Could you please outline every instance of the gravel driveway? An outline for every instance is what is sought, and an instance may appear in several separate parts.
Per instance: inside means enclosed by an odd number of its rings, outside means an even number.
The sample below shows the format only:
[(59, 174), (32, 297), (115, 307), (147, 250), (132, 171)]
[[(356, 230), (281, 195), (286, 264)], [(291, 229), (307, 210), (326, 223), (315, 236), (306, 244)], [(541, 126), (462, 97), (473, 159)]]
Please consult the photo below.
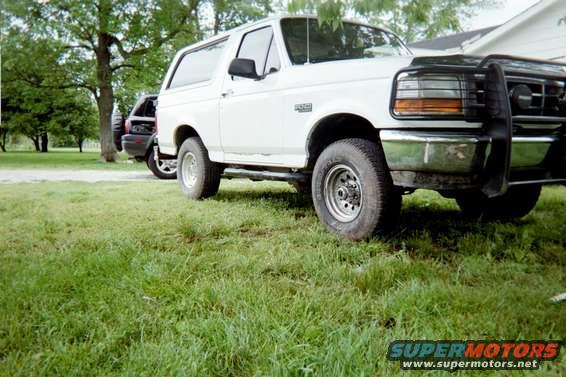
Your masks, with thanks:
[(54, 181), (77, 181), (88, 182), (111, 181), (146, 181), (154, 180), (158, 179), (149, 172), (116, 171), (106, 170), (75, 170), (53, 169), (0, 169), (0, 184), (5, 184), (27, 182)]

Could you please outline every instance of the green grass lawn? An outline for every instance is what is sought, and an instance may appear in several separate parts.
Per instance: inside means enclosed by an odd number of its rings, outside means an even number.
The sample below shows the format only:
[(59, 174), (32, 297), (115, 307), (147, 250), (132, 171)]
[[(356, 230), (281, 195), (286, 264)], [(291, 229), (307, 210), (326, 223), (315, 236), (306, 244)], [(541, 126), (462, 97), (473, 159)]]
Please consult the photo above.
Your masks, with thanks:
[(85, 152), (81, 153), (74, 151), (63, 149), (52, 149), (47, 153), (42, 153), (26, 151), (0, 152), (0, 168), (7, 168), (12, 169), (16, 168), (29, 169), (39, 168), (48, 169), (54, 168), (67, 169), (102, 169), (125, 170), (147, 170), (146, 163), (129, 163), (127, 154), (123, 153), (119, 153), (120, 160), (116, 163), (104, 163), (100, 161), (100, 152)]
[[(468, 222), (462, 219), (453, 201), (423, 190), (404, 199), (401, 230), (391, 237), (356, 243), (336, 238), (322, 228), (309, 202), (294, 194), (287, 184), (223, 181), (219, 195), (206, 201), (184, 200), (174, 182), (118, 183), (49, 183), (0, 185), (0, 376), (30, 375), (229, 376), (415, 376), (427, 373), (399, 371), (398, 364), (384, 360), (389, 342), (398, 339), (564, 339), (566, 334), (566, 303), (550, 304), (548, 298), (566, 290), (566, 187), (546, 187), (536, 210), (524, 219), (513, 224)], [(511, 375), (566, 376), (566, 349), (557, 359), (536, 372), (516, 372)], [(510, 373), (480, 371), (464, 375), (490, 376)]]

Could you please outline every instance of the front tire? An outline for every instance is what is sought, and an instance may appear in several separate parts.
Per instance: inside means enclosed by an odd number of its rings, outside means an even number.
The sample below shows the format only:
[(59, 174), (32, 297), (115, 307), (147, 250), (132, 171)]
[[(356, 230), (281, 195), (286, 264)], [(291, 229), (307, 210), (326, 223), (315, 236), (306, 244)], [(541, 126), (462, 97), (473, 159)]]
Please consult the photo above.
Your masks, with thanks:
[(184, 141), (179, 150), (177, 164), (177, 181), (184, 195), (191, 199), (203, 199), (214, 195), (218, 192), (221, 176), (221, 168), (219, 164), (210, 161), (207, 150), (199, 137), (190, 137)]
[(177, 169), (175, 164), (174, 166), (174, 161), (166, 160), (162, 160), (160, 159), (159, 163), (156, 162), (154, 156), (154, 151), (151, 151), (146, 159), (146, 163), (148, 167), (152, 172), (155, 176), (161, 179), (175, 179), (177, 175)]
[(526, 185), (524, 186), (514, 186), (509, 188), (506, 193), (498, 197), (489, 198), (484, 194), (478, 191), (463, 194), (457, 197), (456, 200), (462, 212), (466, 215), (472, 217), (483, 217), (489, 220), (508, 220), (521, 218), (527, 215), (535, 206), (540, 195), (541, 189), (541, 185)]
[(401, 192), (394, 187), (380, 145), (364, 139), (351, 138), (337, 141), (326, 148), (318, 158), (313, 172), (312, 183), (313, 200), (317, 214), (325, 226), (331, 231), (352, 240), (364, 240), (375, 234), (384, 233), (397, 227), (401, 204)]

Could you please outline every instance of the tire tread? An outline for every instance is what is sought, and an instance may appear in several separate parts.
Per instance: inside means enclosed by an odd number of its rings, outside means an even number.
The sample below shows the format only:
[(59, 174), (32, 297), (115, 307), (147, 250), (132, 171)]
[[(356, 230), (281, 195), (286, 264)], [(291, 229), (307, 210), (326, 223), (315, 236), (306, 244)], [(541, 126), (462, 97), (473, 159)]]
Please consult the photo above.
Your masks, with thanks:
[[(194, 199), (204, 199), (215, 195), (218, 191), (221, 178), (221, 165), (217, 163), (213, 162), (209, 159), (208, 152), (200, 137), (193, 136), (186, 139), (179, 150), (177, 174), (178, 183), (187, 197)], [(182, 180), (181, 166), (182, 162), (182, 157), (185, 152), (190, 152), (194, 153), (198, 160), (201, 170), (200, 172), (202, 181), (196, 185), (199, 186), (192, 192), (187, 191)]]
[[(324, 224), (331, 230), (353, 240), (359, 240), (368, 238), (374, 235), (389, 232), (398, 226), (401, 204), (401, 193), (393, 184), (380, 144), (365, 139), (355, 138), (338, 140), (329, 145), (321, 154), (316, 162), (313, 177), (313, 200), (319, 216)], [(344, 158), (352, 161), (358, 160), (359, 169), (368, 166), (367, 176), (360, 179), (375, 183), (377, 190), (375, 190), (377, 197), (364, 199), (369, 199), (372, 206), (376, 206), (374, 213), (368, 209), (365, 213), (366, 218), (361, 219), (357, 218), (349, 223), (341, 223), (332, 217), (326, 208), (322, 193), (323, 188), (317, 186), (322, 184), (324, 177), (320, 175), (329, 168), (323, 164), (337, 158)], [(363, 208), (360, 217), (364, 214)]]

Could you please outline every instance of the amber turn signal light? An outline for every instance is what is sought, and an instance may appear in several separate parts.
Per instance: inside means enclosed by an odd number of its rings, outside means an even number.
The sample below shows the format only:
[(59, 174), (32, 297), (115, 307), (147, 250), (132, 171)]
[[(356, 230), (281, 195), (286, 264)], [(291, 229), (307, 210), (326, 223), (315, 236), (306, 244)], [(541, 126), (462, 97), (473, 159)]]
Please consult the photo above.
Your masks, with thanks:
[(435, 114), (462, 114), (462, 99), (421, 99), (396, 99), (394, 109), (396, 114), (404, 115)]

